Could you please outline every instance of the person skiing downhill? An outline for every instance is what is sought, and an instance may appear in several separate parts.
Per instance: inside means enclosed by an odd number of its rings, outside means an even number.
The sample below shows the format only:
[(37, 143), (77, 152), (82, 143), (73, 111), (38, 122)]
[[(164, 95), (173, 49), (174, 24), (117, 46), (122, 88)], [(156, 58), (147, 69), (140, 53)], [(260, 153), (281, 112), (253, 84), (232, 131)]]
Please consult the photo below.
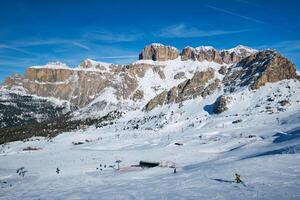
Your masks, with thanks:
[(242, 183), (242, 182), (241, 178), (239, 174), (235, 173), (235, 179), (236, 183)]

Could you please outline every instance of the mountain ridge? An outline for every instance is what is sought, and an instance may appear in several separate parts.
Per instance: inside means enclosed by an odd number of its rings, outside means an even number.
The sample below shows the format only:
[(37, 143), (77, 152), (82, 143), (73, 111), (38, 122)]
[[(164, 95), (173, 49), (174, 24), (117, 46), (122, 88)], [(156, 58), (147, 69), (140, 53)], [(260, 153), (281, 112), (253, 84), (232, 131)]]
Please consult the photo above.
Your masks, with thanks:
[[(114, 111), (129, 113), (139, 110), (146, 113), (155, 110), (177, 104), (181, 107), (184, 103), (197, 99), (205, 101), (209, 99), (212, 108), (205, 104), (203, 108), (209, 114), (225, 112), (232, 102), (233, 96), (247, 91), (254, 92), (269, 83), (279, 83), (285, 80), (300, 82), (297, 74), (295, 65), (276, 51), (268, 50), (260, 51), (241, 45), (231, 49), (218, 51), (212, 47), (202, 46), (197, 48), (187, 47), (183, 49), (181, 53), (174, 47), (155, 43), (147, 46), (141, 52), (140, 60), (126, 65), (118, 65), (100, 62), (89, 59), (82, 61), (75, 69), (59, 62), (53, 62), (43, 66), (34, 66), (27, 69), (24, 76), (16, 75), (7, 78), (0, 90), (17, 91), (21, 91), (26, 95), (34, 95), (46, 98), (56, 98), (68, 102), (72, 105), (71, 116), (67, 120), (83, 120), (82, 124), (91, 124), (84, 121), (103, 117)], [(143, 116), (148, 114), (139, 114)]]

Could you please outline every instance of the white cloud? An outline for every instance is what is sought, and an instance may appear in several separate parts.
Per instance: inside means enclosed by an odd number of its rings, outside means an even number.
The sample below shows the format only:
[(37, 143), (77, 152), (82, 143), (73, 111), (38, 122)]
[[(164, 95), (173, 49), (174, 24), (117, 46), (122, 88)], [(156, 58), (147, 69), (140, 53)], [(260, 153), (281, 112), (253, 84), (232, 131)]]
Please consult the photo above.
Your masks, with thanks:
[(154, 34), (159, 37), (180, 38), (185, 38), (200, 37), (204, 37), (220, 35), (232, 34), (244, 32), (251, 31), (251, 29), (235, 30), (201, 30), (195, 27), (188, 27), (184, 24), (176, 24), (178, 25), (173, 25), (162, 29), (158, 34)]
[(129, 42), (138, 40), (142, 38), (144, 34), (143, 33), (135, 32), (116, 32), (108, 30), (97, 30), (95, 31), (89, 32), (84, 34), (82, 38), (84, 40), (90, 41), (92, 40), (96, 41), (109, 42)]
[(287, 41), (282, 41), (275, 43), (267, 45), (264, 45), (258, 46), (255, 48), (262, 49), (269, 49), (267, 48), (275, 49), (286, 52), (290, 52), (299, 51), (300, 49), (300, 40), (285, 40)]
[(87, 50), (89, 50), (91, 49), (87, 46), (78, 42), (72, 42), (73, 45)]
[(0, 45), (0, 49), (7, 49), (23, 53), (29, 55), (34, 55), (34, 54), (30, 52), (14, 46), (13, 45), (1, 44)]
[(128, 55), (114, 56), (109, 56), (97, 57), (100, 59), (117, 59), (132, 58), (137, 58), (138, 57), (137, 54), (135, 55)]
[(239, 14), (225, 9), (217, 7), (210, 5), (204, 5), (207, 7), (214, 10), (224, 13), (237, 17), (248, 20), (249, 21), (251, 21), (257, 23), (263, 24), (266, 23), (262, 21), (254, 18)]

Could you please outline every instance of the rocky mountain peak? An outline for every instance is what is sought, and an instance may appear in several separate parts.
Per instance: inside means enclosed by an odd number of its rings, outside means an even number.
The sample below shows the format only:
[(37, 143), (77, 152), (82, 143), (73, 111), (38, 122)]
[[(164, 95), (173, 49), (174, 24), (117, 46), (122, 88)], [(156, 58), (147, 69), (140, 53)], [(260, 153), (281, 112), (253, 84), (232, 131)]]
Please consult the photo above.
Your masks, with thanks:
[[(91, 59), (87, 59), (81, 62), (77, 68), (70, 68), (66, 64), (59, 62), (52, 62), (42, 66), (34, 66), (27, 69), (24, 76), (14, 76), (7, 78), (4, 84), (6, 88), (10, 89), (15, 87), (22, 88), (29, 94), (45, 97), (52, 97), (62, 99), (70, 102), (80, 108), (84, 107), (103, 94), (108, 90), (111, 96), (118, 100), (122, 99), (128, 101), (134, 105), (143, 106), (156, 96), (161, 93), (158, 97), (159, 101), (156, 99), (150, 103), (147, 110), (151, 110), (155, 104), (162, 105), (174, 102), (176, 103), (199, 96), (205, 97), (220, 88), (231, 91), (239, 88), (245, 86), (256, 89), (268, 82), (274, 82), (286, 79), (298, 78), (294, 65), (289, 61), (277, 52), (268, 50), (259, 52), (249, 47), (240, 45), (232, 49), (219, 51), (210, 46), (190, 47), (183, 48), (181, 55), (175, 47), (154, 43), (145, 47), (140, 56), (140, 60), (131, 64), (125, 65), (114, 65), (109, 63), (99, 62)], [(170, 62), (153, 62), (156, 61), (165, 61), (170, 59)], [(185, 62), (186, 60), (198, 62)], [(112, 101), (108, 97), (107, 102)], [(181, 59), (175, 59), (181, 56)]]
[(256, 50), (242, 45), (238, 45), (237, 47), (231, 49), (218, 51), (214, 47), (210, 46), (202, 46), (194, 48), (189, 46), (184, 48), (181, 53), (181, 56), (182, 60), (190, 60), (188, 59), (196, 60), (201, 62), (205, 60), (209, 61), (210, 62), (215, 62), (221, 64), (231, 64), (239, 62), (242, 59), (258, 51)]
[(177, 49), (177, 48), (171, 46), (167, 46), (157, 43), (153, 43), (151, 44), (146, 46), (140, 54), (139, 57), (140, 60), (147, 60), (160, 61), (173, 60), (179, 57), (179, 52)]
[(299, 79), (299, 78), (296, 72), (296, 68), (294, 64), (286, 58), (279, 53), (273, 50), (266, 50), (264, 51), (260, 51), (253, 54), (245, 58), (238, 63), (232, 68), (229, 71), (227, 75), (224, 79), (226, 85), (231, 85), (232, 90), (239, 87), (248, 86), (252, 89), (257, 89), (269, 82), (271, 83), (286, 79)]
[(224, 51), (228, 51), (230, 53), (234, 53), (243, 57), (246, 57), (259, 51), (257, 51), (257, 50), (247, 46), (241, 45), (239, 45), (235, 47), (227, 50), (222, 50)]
[(196, 47), (195, 50), (199, 52), (200, 51), (205, 51), (203, 52), (212, 51), (216, 51), (216, 49), (212, 46), (198, 46), (200, 47)]
[(83, 69), (95, 69), (104, 70), (108, 68), (108, 67), (112, 65), (111, 63), (108, 63), (96, 61), (88, 58), (88, 59), (85, 60), (81, 62), (78, 66), (78, 68)]
[(70, 67), (66, 64), (59, 61), (53, 61), (46, 64), (47, 65), (36, 66), (32, 66), (29, 68), (45, 68), (60, 69), (69, 69)]

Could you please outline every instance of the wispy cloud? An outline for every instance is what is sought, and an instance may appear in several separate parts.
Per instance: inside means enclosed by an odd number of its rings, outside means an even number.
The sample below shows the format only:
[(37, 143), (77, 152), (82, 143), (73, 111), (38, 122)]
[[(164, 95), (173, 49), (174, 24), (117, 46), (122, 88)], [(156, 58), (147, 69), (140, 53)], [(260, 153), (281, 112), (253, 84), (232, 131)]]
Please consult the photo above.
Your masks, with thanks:
[(21, 48), (16, 47), (12, 45), (2, 44), (0, 44), (0, 49), (7, 49), (22, 53), (29, 55), (34, 55), (34, 54)]
[(88, 32), (83, 35), (82, 39), (85, 40), (91, 41), (92, 40), (106, 42), (129, 42), (139, 40), (143, 38), (144, 34), (145, 33), (139, 32), (117, 32), (109, 30), (95, 30), (97, 31)]
[(221, 8), (210, 5), (206, 4), (208, 5), (204, 5), (207, 7), (214, 10), (224, 13), (237, 17), (250, 21), (257, 23), (264, 24), (265, 22), (254, 18), (239, 14), (240, 13), (237, 13)]
[(72, 42), (73, 45), (79, 47), (83, 49), (89, 50), (91, 49), (87, 46), (78, 42)]
[(288, 58), (292, 60), (292, 62), (296, 62), (295, 63), (298, 67), (299, 70), (300, 68), (300, 57), (299, 53), (300, 49), (300, 40), (288, 40), (284, 41), (280, 41), (272, 44), (267, 44), (254, 47), (261, 50), (268, 49), (274, 49), (278, 51)]
[(43, 46), (48, 45), (53, 46), (57, 46), (62, 49), (63, 48), (67, 48), (67, 46), (75, 46), (81, 48), (81, 49), (90, 50), (90, 48), (86, 45), (85, 45), (80, 42), (71, 40), (72, 39), (61, 39), (53, 38), (50, 38), (46, 39), (34, 39), (18, 40), (11, 42), (7, 42), (4, 44), (0, 44), (0, 49), (7, 49), (26, 54), (27, 55), (36, 56), (38, 55), (34, 53), (26, 50), (25, 49), (32, 47), (39, 46)]
[(108, 56), (98, 57), (98, 59), (117, 59), (132, 58), (137, 58), (137, 54), (135, 55), (124, 55), (120, 56), (122, 55), (118, 56)]
[(16, 58), (12, 59), (1, 59), (0, 62), (0, 68), (2, 68), (2, 70), (9, 70), (11, 68), (17, 69), (21, 69), (28, 66), (32, 65), (33, 62), (37, 60), (36, 59), (30, 58)]
[(206, 37), (219, 35), (234, 34), (244, 32), (251, 31), (251, 29), (235, 30), (202, 30), (195, 27), (188, 27), (184, 24), (178, 24), (176, 25), (169, 26), (165, 28), (163, 28), (158, 34), (154, 34), (158, 37), (175, 38), (185, 38), (202, 37)]
[(267, 49), (269, 48), (274, 49), (285, 52), (291, 52), (300, 51), (300, 40), (288, 40), (284, 41), (280, 41), (276, 43), (264, 45), (258, 46), (255, 48), (262, 49)]

